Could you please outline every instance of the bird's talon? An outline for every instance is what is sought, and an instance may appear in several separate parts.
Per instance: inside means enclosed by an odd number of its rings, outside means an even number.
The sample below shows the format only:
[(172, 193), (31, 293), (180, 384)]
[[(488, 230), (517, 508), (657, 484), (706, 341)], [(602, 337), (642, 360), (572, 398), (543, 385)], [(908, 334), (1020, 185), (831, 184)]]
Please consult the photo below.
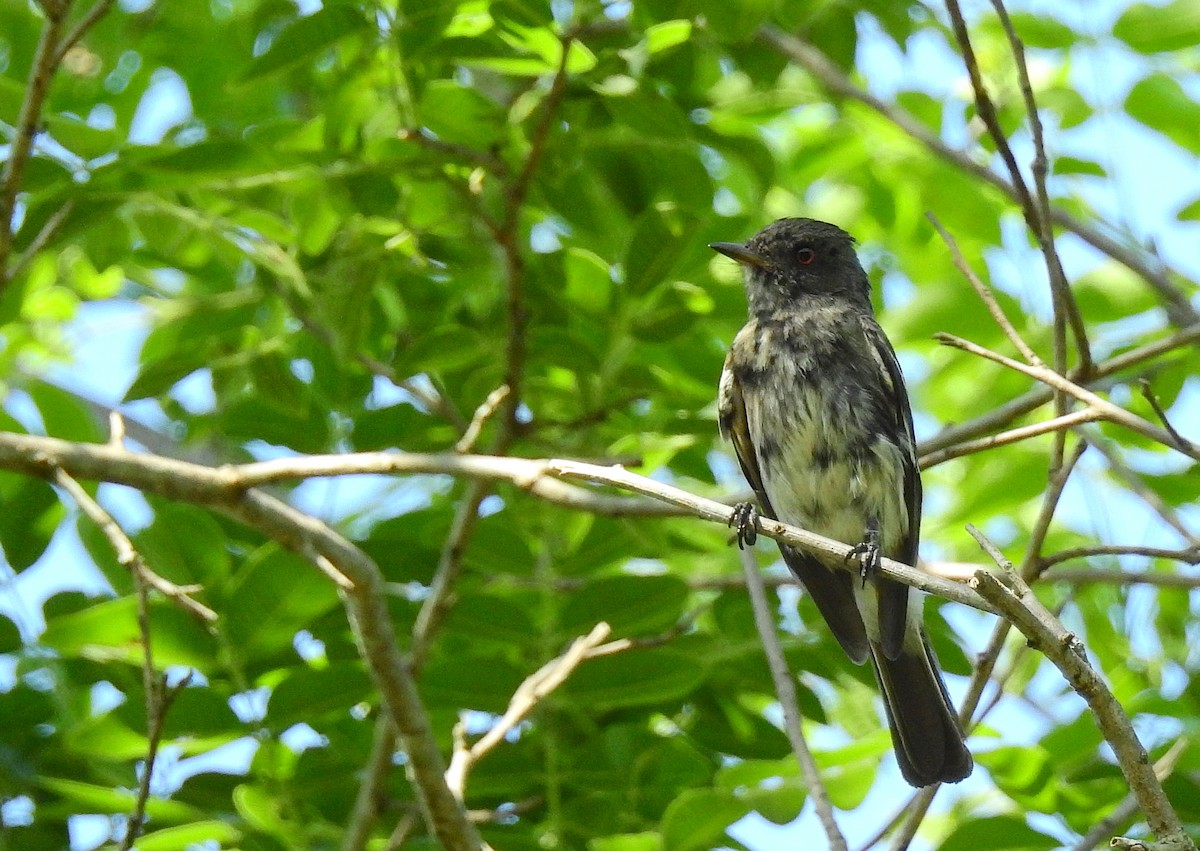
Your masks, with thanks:
[(746, 545), (753, 546), (757, 539), (757, 532), (758, 512), (750, 502), (742, 502), (735, 505), (729, 523), (736, 531), (736, 539), (740, 550), (744, 549)]
[(881, 569), (881, 561), (882, 557), (878, 541), (869, 536), (867, 540), (858, 544), (847, 553), (846, 560), (860, 559), (860, 576), (864, 588), (867, 581), (877, 575)]

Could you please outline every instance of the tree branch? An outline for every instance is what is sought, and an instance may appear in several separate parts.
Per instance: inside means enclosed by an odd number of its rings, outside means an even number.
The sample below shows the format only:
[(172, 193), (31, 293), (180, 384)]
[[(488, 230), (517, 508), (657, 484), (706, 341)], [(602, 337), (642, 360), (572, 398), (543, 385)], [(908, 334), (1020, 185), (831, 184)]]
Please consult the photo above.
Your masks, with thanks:
[(1119, 765), (1151, 828), (1160, 840), (1154, 845), (1162, 849), (1186, 849), (1194, 851), (1195, 847), (1166, 796), (1129, 719), (1098, 673), (1089, 664), (1081, 644), (1037, 598), (1003, 555), (981, 532), (969, 526), (968, 530), (997, 563), (1003, 573), (995, 574), (983, 570), (978, 571), (972, 584), (981, 594), (1004, 613), (1004, 617), (1024, 635), (1028, 641), (1057, 667), (1077, 694), (1084, 698), (1094, 714), (1101, 732), (1114, 751)]
[(0, 291), (6, 288), (11, 279), (8, 264), (14, 237), (13, 218), (17, 196), (29, 158), (45, 100), (57, 66), (57, 51), (59, 36), (71, 5), (69, 1), (60, 3), (48, 3), (41, 5), (45, 16), (17, 120), (15, 135), (11, 142), (0, 178)]
[[(1047, 387), (1037, 387), (1005, 403), (970, 421), (947, 427), (937, 434), (921, 442), (918, 447), (919, 454), (924, 455), (935, 452), (1001, 427), (1047, 403), (1053, 398), (1053, 391)], [(1200, 341), (1200, 323), (1196, 323), (1163, 339), (1137, 347), (1098, 364), (1084, 385), (1094, 385), (1100, 378), (1105, 378), (1158, 357), (1174, 349)]]
[(470, 770), (503, 740), (507, 733), (523, 720), (537, 705), (562, 684), (580, 664), (588, 658), (591, 651), (601, 645), (611, 632), (611, 626), (601, 621), (586, 635), (576, 638), (564, 653), (548, 662), (524, 680), (515, 691), (503, 716), (474, 744), (467, 746), (464, 739), (456, 749), (447, 773), (447, 786), (462, 800), (465, 796), (466, 780)]
[(1089, 391), (1051, 369), (1030, 364), (1023, 364), (951, 334), (939, 333), (934, 336), (939, 342), (979, 356), (1000, 364), (1044, 383), (1057, 390), (1061, 390), (1094, 409), (1103, 418), (1127, 428), (1151, 440), (1158, 442), (1200, 462), (1200, 447), (1189, 441), (1179, 442), (1167, 431)]
[(803, 733), (801, 716), (794, 682), (783, 653), (762, 579), (752, 547), (740, 548), (742, 565), (756, 626), (767, 660), (774, 687), (783, 711), (785, 730), (799, 765), (804, 782), (828, 841), (828, 847), (837, 851), (847, 851), (846, 841), (835, 819), (828, 793)]

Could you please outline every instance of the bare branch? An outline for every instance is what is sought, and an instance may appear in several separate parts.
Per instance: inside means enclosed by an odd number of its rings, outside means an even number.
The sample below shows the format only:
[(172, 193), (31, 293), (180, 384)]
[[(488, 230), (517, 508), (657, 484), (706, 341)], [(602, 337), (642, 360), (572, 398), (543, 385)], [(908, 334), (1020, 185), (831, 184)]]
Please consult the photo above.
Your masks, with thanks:
[(927, 211), (926, 216), (940, 235), (950, 251), (954, 264), (971, 285), (993, 318), (1015, 348), (1029, 363), (1043, 365), (1042, 361), (1014, 327), (996, 300), (992, 292), (975, 273), (962, 254), (955, 239), (944, 227), (932, 211)]
[(45, 17), (17, 120), (15, 135), (10, 144), (7, 157), (0, 175), (0, 291), (6, 288), (11, 278), (8, 267), (8, 262), (14, 238), (13, 218), (17, 196), (29, 158), (42, 111), (52, 78), (58, 66), (56, 56), (60, 33), (70, 8), (70, 2), (43, 5)]
[[(380, 602), (386, 597), (377, 565), (323, 523), (249, 487), (260, 482), (360, 472), (429, 472), (483, 479), (505, 479), (532, 491), (531, 483), (545, 476), (610, 485), (669, 503), (697, 517), (728, 526), (734, 509), (721, 503), (622, 469), (559, 459), (542, 460), (452, 454), (428, 455), (383, 452), (288, 459), (288, 463), (262, 462), (216, 468), (156, 456), (130, 453), (118, 447), (75, 443), (42, 436), (0, 432), (0, 468), (50, 478), (58, 467), (77, 477), (118, 482), (176, 499), (225, 508), (232, 505), (238, 516), (254, 519), (254, 525), (307, 557), (313, 554), (325, 556), (353, 584), (352, 600), (378, 593)], [(964, 586), (889, 559), (882, 560), (881, 575), (936, 595), (989, 612), (990, 606)], [(761, 533), (809, 552), (838, 569), (854, 570), (845, 560), (851, 546), (766, 518), (760, 518)], [(369, 623), (373, 629), (379, 625), (373, 615)], [(391, 648), (380, 659), (390, 658)]]
[(200, 586), (178, 586), (152, 571), (134, 547), (132, 542), (108, 512), (103, 509), (77, 482), (62, 470), (57, 470), (54, 481), (68, 493), (87, 517), (98, 526), (109, 541), (117, 556), (117, 562), (130, 571), (137, 583), (148, 585), (203, 622), (212, 623), (217, 620), (217, 614), (211, 609), (188, 596), (204, 589)]
[(362, 770), (363, 776), (340, 848), (341, 851), (362, 851), (367, 845), (381, 810), (387, 782), (392, 770), (397, 738), (395, 727), (386, 713), (380, 713), (376, 720), (370, 755)]
[(774, 687), (783, 711), (785, 730), (800, 767), (804, 782), (828, 841), (828, 847), (837, 851), (847, 851), (846, 841), (835, 819), (828, 793), (803, 733), (799, 706), (794, 682), (783, 652), (752, 546), (739, 550), (756, 626), (767, 660)]
[(1060, 431), (1098, 419), (1102, 415), (1094, 409), (1090, 407), (1046, 421), (1009, 430), (995, 435), (961, 443), (920, 457), (920, 469), (926, 469), (949, 460), (1046, 434)]
[[(997, 406), (973, 420), (945, 428), (937, 434), (921, 442), (918, 448), (920, 454), (925, 455), (973, 438), (1005, 425), (1050, 401), (1053, 397), (1053, 391), (1046, 387), (1037, 387), (1016, 398)], [(1200, 323), (1196, 323), (1165, 338), (1136, 348), (1098, 364), (1086, 384), (1093, 385), (1098, 380), (1139, 365), (1177, 348), (1200, 341)]]
[(1190, 546), (1200, 547), (1200, 536), (1193, 532), (1174, 509), (1143, 481), (1137, 472), (1129, 468), (1108, 441), (1097, 435), (1091, 435), (1086, 438), (1091, 445), (1104, 456), (1112, 473), (1117, 477), (1168, 525), (1175, 529)]
[(991, 0), (1009, 42), (1015, 62), (1021, 91), (1026, 107), (1035, 155), (1032, 166), (1036, 196), (1036, 222), (1028, 221), (1029, 226), (1035, 233), (1046, 264), (1054, 303), (1055, 317), (1056, 351), (1062, 351), (1062, 362), (1056, 362), (1056, 368), (1062, 373), (1065, 369), (1064, 323), (1070, 325), (1080, 356), (1079, 374), (1087, 376), (1094, 367), (1086, 328), (1077, 303), (1067, 281), (1056, 246), (1052, 221), (1052, 213), (1047, 186), (1048, 159), (1046, 154), (1043, 129), (1026, 61), (1023, 43), (1016, 33), (1002, 0)]
[(503, 740), (505, 736), (531, 712), (537, 705), (562, 684), (579, 665), (589, 657), (589, 652), (601, 644), (611, 632), (611, 626), (601, 621), (587, 635), (576, 638), (564, 653), (544, 665), (524, 680), (514, 693), (504, 714), (491, 729), (472, 745), (467, 746), (464, 741), (457, 744), (453, 758), (447, 772), (447, 785), (461, 800), (464, 796), (467, 776), (472, 768)]
[(484, 426), (499, 406), (510, 394), (510, 389), (508, 385), (502, 384), (490, 393), (477, 408), (469, 425), (463, 435), (455, 445), (455, 452), (466, 453), (472, 451), (481, 433)]
[(1102, 733), (1116, 755), (1118, 763), (1151, 828), (1159, 838), (1163, 848), (1195, 849), (1167, 797), (1127, 716), (1102, 679), (1089, 663), (1078, 639), (1067, 631), (1050, 611), (1046, 609), (995, 546), (974, 527), (967, 527), (983, 549), (995, 559), (1002, 573), (978, 572), (972, 584), (981, 594), (1004, 612), (1004, 617), (1057, 667), (1077, 694), (1084, 698), (1093, 712)]
[(1186, 447), (1189, 443), (1174, 427), (1158, 400), (1149, 381), (1144, 378), (1138, 382), (1143, 396), (1154, 411), (1163, 426), (1175, 441), (1177, 447)]
[[(1114, 832), (1122, 825), (1131, 820), (1138, 810), (1137, 798), (1131, 793), (1107, 816), (1100, 821), (1072, 847), (1071, 851), (1090, 851), (1106, 839), (1110, 839), (1110, 845), (1116, 846), (1112, 841)], [(1188, 741), (1181, 738), (1173, 743), (1171, 747), (1154, 763), (1154, 772), (1160, 781), (1165, 781), (1174, 771), (1176, 764), (1188, 747)]]
[(1200, 447), (1186, 440), (1181, 444), (1165, 430), (1089, 391), (1051, 369), (1018, 362), (971, 342), (950, 334), (940, 333), (934, 336), (939, 342), (979, 356), (1020, 372), (1068, 394), (1091, 407), (1104, 418), (1180, 452), (1196, 460), (1200, 460)]
[[(1048, 581), (1063, 581), (1076, 585), (1106, 583), (1121, 584), (1143, 584), (1166, 588), (1176, 588), (1184, 590), (1200, 588), (1200, 576), (1192, 576), (1179, 574), (1109, 569), (1074, 569), (1062, 568), (1048, 571), (1043, 578)], [(1200, 561), (1200, 557), (1194, 549), (1190, 554), (1191, 564)]]

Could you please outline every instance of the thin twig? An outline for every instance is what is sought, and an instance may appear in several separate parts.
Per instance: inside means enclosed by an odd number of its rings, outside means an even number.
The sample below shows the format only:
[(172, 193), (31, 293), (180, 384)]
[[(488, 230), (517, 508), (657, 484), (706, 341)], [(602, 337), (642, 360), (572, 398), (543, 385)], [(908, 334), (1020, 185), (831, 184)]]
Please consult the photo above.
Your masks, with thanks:
[(939, 342), (998, 363), (1066, 393), (1095, 409), (1103, 418), (1171, 448), (1196, 460), (1200, 460), (1200, 447), (1188, 441), (1179, 442), (1167, 431), (1082, 387), (1051, 369), (1019, 362), (972, 342), (950, 334), (940, 333), (934, 335)]
[(82, 38), (112, 7), (114, 0), (99, 0), (96, 4), (83, 16), (61, 41), (57, 47), (54, 59), (55, 65), (60, 64), (67, 54)]
[[(1054, 249), (1048, 220), (1043, 223), (1039, 210), (1021, 172), (982, 77), (967, 27), (957, 0), (946, 0), (945, 4), (973, 90), (978, 115), (986, 127), (1010, 175), (1010, 184), (1027, 225), (1037, 239), (1043, 251), (1051, 281), (1054, 304), (1054, 369), (1062, 375), (1067, 372), (1067, 357), (1065, 337), (1065, 300), (1070, 297), (1063, 275), (1061, 265)], [(1018, 40), (1014, 57), (1023, 67), (1023, 51), (1019, 51)], [(1060, 415), (1066, 412), (1063, 399), (1056, 406)], [(1032, 120), (1037, 121), (1036, 102), (1030, 109)], [(1044, 169), (1044, 148), (1038, 148), (1037, 153), (1042, 157)], [(1082, 350), (1087, 348), (1086, 336), (1082, 336)], [(1037, 140), (1041, 141), (1039, 120)]]
[[(1062, 568), (1048, 571), (1043, 578), (1047, 581), (1062, 581), (1077, 585), (1105, 583), (1120, 584), (1143, 584), (1166, 588), (1176, 588), (1186, 590), (1200, 588), (1200, 577), (1169, 573), (1160, 573), (1144, 571), (1130, 571), (1111, 569), (1072, 569)], [(1192, 558), (1196, 558), (1193, 550)]]
[(419, 610), (413, 629), (412, 647), (410, 653), (410, 665), (418, 672), (423, 666), (434, 636), (452, 606), (454, 592), (462, 567), (462, 562), (468, 541), (478, 520), (479, 505), (491, 492), (492, 484), (484, 480), (476, 480), (467, 484), (466, 491), (459, 502), (432, 580), (429, 593)]
[(1143, 396), (1157, 415), (1163, 426), (1176, 442), (1177, 447), (1188, 446), (1188, 441), (1176, 430), (1158, 400), (1149, 381), (1144, 378), (1138, 382)]
[(1156, 492), (1144, 483), (1139, 474), (1128, 467), (1109, 442), (1100, 435), (1084, 435), (1090, 444), (1104, 456), (1112, 473), (1118, 478), (1168, 525), (1175, 529), (1190, 546), (1200, 547), (1200, 536), (1193, 532), (1174, 509)]
[(800, 767), (802, 777), (828, 841), (828, 847), (837, 851), (847, 851), (846, 841), (836, 821), (828, 793), (803, 733), (799, 706), (794, 682), (785, 659), (757, 563), (753, 548), (739, 549), (756, 626), (767, 660), (773, 682), (784, 716), (784, 727)]
[(147, 752), (134, 810), (129, 819), (125, 835), (120, 846), (120, 851), (130, 851), (144, 824), (153, 770), (165, 725), (166, 715), (177, 698), (189, 686), (192, 679), (192, 672), (190, 671), (173, 686), (168, 686), (165, 679), (154, 679), (147, 694), (148, 738)]
[(455, 451), (462, 453), (470, 453), (476, 444), (484, 426), (499, 406), (510, 394), (510, 389), (508, 385), (502, 384), (490, 393), (486, 398), (477, 408), (470, 423), (460, 439), (455, 445)]
[(935, 796), (942, 786), (939, 784), (921, 789), (914, 794), (909, 806), (905, 813), (907, 817), (894, 838), (891, 847), (891, 851), (905, 851), (913, 840), (930, 807)]
[(34, 238), (27, 247), (16, 259), (9, 273), (9, 280), (16, 279), (27, 269), (29, 265), (57, 234), (75, 207), (75, 201), (67, 200), (48, 218)]
[(1046, 154), (1043, 127), (1028, 70), (1023, 43), (1017, 35), (1002, 0), (991, 0), (1007, 38), (1016, 64), (1019, 83), (1026, 108), (1035, 155), (1032, 165), (1036, 200), (1036, 221), (1027, 222), (1037, 237), (1046, 265), (1055, 306), (1056, 350), (1064, 350), (1062, 361), (1055, 364), (1060, 373), (1065, 371), (1065, 344), (1061, 341), (1065, 334), (1064, 324), (1070, 324), (1080, 358), (1079, 375), (1088, 376), (1094, 367), (1086, 328), (1076, 300), (1068, 284), (1057, 249), (1051, 219), (1051, 208), (1047, 186), (1048, 159)]
[[(1080, 440), (1060, 468), (1050, 474), (1048, 486), (1025, 548), (1025, 554), (1021, 569), (1022, 575), (1031, 580), (1036, 574), (1037, 560), (1064, 490), (1088, 444)], [(1000, 655), (1006, 644), (1010, 629), (1008, 622), (1000, 619), (996, 624), (984, 650), (976, 659), (974, 669), (959, 711), (964, 730), (969, 731), (985, 717), (990, 707), (977, 715), (985, 689), (992, 678)], [(1002, 685), (998, 682), (998, 689), (1002, 692)]]
[(501, 158), (468, 146), (444, 141), (436, 138), (422, 128), (403, 128), (396, 134), (400, 140), (410, 142), (436, 153), (467, 161), (484, 168), (499, 177), (507, 175), (507, 166)]
[(502, 741), (509, 732), (535, 709), (540, 702), (566, 681), (571, 674), (588, 656), (588, 652), (601, 644), (611, 632), (611, 626), (601, 621), (588, 634), (575, 639), (564, 653), (544, 665), (537, 671), (525, 679), (515, 691), (503, 716), (478, 740), (470, 746), (466, 745), (465, 736), (457, 743), (447, 774), (447, 785), (461, 800), (464, 796), (467, 777), (471, 769)]
[(1046, 434), (1065, 430), (1100, 418), (1100, 413), (1089, 407), (1081, 410), (1045, 421), (1009, 430), (995, 435), (961, 443), (920, 457), (920, 468), (923, 470), (949, 460)]
[(926, 215), (949, 249), (954, 264), (971, 285), (997, 324), (1005, 334), (1014, 347), (1029, 363), (1043, 365), (1041, 360), (1016, 329), (1001, 308), (990, 288), (985, 285), (967, 262), (954, 238), (945, 228), (932, 211), (927, 211)]
[(395, 726), (386, 712), (380, 712), (376, 719), (371, 751), (362, 771), (362, 777), (351, 814), (340, 847), (341, 851), (361, 851), (367, 846), (382, 807), (387, 783), (392, 771), (397, 739)]
[(33, 142), (50, 84), (57, 67), (56, 54), (59, 36), (71, 5), (69, 1), (60, 3), (44, 4), (42, 8), (45, 16), (17, 120), (14, 137), (10, 143), (7, 157), (0, 175), (0, 291), (6, 288), (11, 278), (8, 268), (8, 262), (14, 239), (13, 218), (17, 196), (31, 152)]
[[(1160, 558), (1180, 561), (1190, 564), (1200, 564), (1200, 545), (1195, 545), (1185, 549), (1172, 549), (1135, 545), (1095, 545), (1064, 550), (1045, 557), (1040, 560), (1039, 570), (1043, 570), (1056, 564), (1081, 558), (1109, 555), (1121, 556), (1126, 555)], [(1061, 579), (1065, 577), (1066, 571), (1058, 571), (1051, 575)], [(1103, 571), (1088, 569), (1079, 573), (1103, 573)], [(1148, 579), (1147, 582), (1156, 583), (1156, 579)], [(1172, 584), (1169, 579), (1165, 584)]]
[[(1046, 387), (1037, 387), (1005, 403), (996, 406), (984, 414), (964, 423), (947, 427), (937, 434), (922, 441), (918, 447), (919, 454), (925, 455), (973, 438), (1005, 425), (1050, 401), (1053, 397), (1053, 391)], [(1200, 323), (1196, 323), (1159, 340), (1137, 347), (1098, 364), (1086, 384), (1093, 385), (1099, 380), (1154, 359), (1177, 348), (1200, 341)]]
[(505, 357), (505, 384), (510, 391), (504, 417), (506, 433), (515, 434), (519, 425), (519, 415), (524, 393), (524, 367), (527, 345), (528, 308), (525, 303), (524, 288), (525, 263), (518, 237), (522, 210), (536, 172), (544, 156), (549, 135), (557, 117), (558, 108), (566, 91), (568, 61), (573, 38), (564, 35), (560, 40), (560, 61), (544, 103), (541, 118), (531, 135), (529, 150), (519, 174), (505, 189), (505, 216), (493, 235), (504, 254), (506, 270), (506, 301), (507, 339)]
[(193, 616), (206, 623), (214, 623), (218, 618), (216, 612), (189, 596), (204, 589), (199, 585), (179, 586), (162, 577), (151, 569), (134, 547), (130, 539), (107, 511), (95, 501), (80, 484), (62, 470), (58, 470), (54, 477), (55, 482), (69, 494), (83, 512), (103, 533), (116, 553), (118, 563), (130, 571), (139, 587), (144, 583), (165, 596)]

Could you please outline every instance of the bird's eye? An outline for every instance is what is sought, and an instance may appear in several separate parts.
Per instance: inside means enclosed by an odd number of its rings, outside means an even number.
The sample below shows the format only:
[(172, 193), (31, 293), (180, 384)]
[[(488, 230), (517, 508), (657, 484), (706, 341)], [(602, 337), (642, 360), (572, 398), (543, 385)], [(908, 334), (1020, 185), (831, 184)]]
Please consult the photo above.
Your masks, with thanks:
[(803, 265), (810, 265), (816, 260), (816, 253), (813, 249), (806, 247), (798, 249), (796, 256), (797, 261)]

